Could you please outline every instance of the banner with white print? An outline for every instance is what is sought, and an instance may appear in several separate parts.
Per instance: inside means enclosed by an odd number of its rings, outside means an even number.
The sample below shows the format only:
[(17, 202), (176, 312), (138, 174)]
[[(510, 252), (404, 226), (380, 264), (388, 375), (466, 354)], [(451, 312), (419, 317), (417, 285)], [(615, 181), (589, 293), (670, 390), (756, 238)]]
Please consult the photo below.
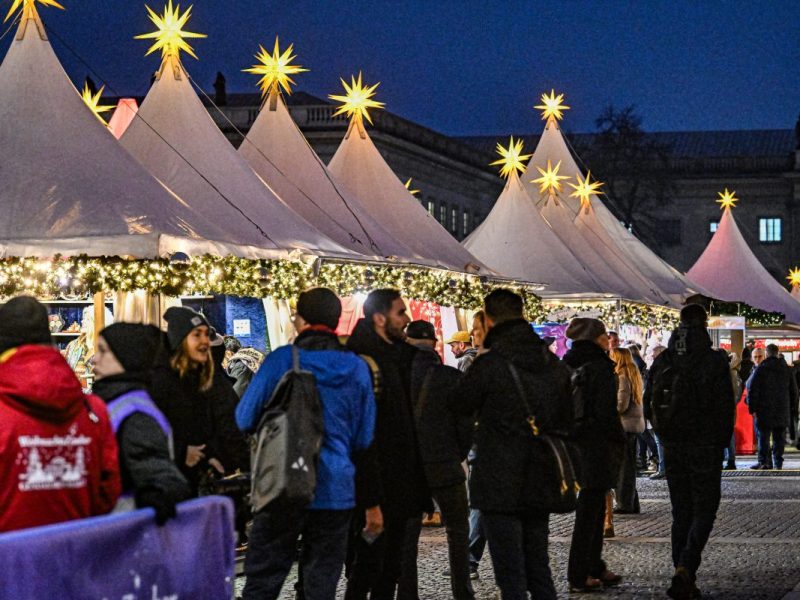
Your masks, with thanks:
[(235, 542), (233, 520), (234, 511), (232, 502), (228, 498), (213, 496), (189, 501), (178, 505), (178, 515), (161, 528), (155, 524), (153, 509), (147, 509), (0, 534), (0, 600), (40, 599), (81, 600), (230, 600), (233, 596)]

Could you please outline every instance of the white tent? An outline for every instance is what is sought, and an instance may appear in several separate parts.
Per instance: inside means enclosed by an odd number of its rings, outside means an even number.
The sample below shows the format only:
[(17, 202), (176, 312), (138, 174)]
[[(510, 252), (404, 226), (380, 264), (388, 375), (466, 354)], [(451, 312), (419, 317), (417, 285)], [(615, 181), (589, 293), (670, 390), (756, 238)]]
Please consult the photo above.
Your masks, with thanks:
[(269, 97), (238, 151), (256, 172), (289, 206), (326, 235), (343, 246), (360, 253), (373, 256), (413, 258), (413, 253), (393, 236), (370, 215), (359, 200), (339, 186), (307, 141), (293, 120), (280, 94), (272, 92), (276, 97)]
[(726, 207), (717, 229), (705, 250), (687, 274), (690, 280), (705, 288), (712, 297), (731, 302), (743, 302), (761, 310), (784, 313), (786, 321), (800, 324), (800, 302), (769, 274), (750, 249), (735, 221), (730, 207)]
[(135, 99), (131, 98), (120, 98), (116, 107), (108, 123), (108, 130), (119, 140), (135, 118), (138, 111), (138, 105)]
[(0, 202), (3, 217), (0, 221), (0, 254), (7, 256), (51, 256), (55, 254), (129, 255), (142, 258), (158, 256), (174, 252), (252, 255), (258, 250), (239, 246), (243, 243), (224, 226), (201, 216), (157, 181), (121, 147), (85, 104), (63, 70), (51, 47), (33, 3), (25, 3), (18, 31), (0, 68), (0, 180)]
[(453, 237), (422, 207), (387, 164), (365, 130), (357, 125), (354, 119), (329, 165), (330, 172), (353, 194), (359, 199), (373, 217), (417, 256), (446, 268), (464, 271), (469, 265), (480, 266), (480, 262)]
[(163, 61), (155, 82), (140, 107), (137, 116), (122, 136), (120, 143), (152, 173), (177, 193), (198, 212), (234, 231), (241, 232), (241, 240), (267, 248), (281, 250), (297, 250), (331, 256), (349, 256), (353, 254), (326, 237), (288, 207), (269, 189), (231, 145), (216, 125), (193, 89), (189, 76), (178, 58), (168, 55)]
[(464, 240), (463, 245), (487, 266), (507, 275), (524, 281), (546, 283), (548, 292), (571, 293), (596, 292), (602, 289), (583, 265), (543, 219), (536, 206), (525, 190), (515, 168), (508, 178), (506, 185), (486, 219)]

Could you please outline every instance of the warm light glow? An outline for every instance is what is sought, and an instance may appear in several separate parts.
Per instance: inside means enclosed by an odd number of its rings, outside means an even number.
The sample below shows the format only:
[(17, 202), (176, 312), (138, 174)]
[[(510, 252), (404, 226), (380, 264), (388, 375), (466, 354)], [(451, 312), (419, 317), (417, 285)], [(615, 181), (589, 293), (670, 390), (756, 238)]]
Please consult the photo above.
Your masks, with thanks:
[(101, 117), (101, 113), (109, 111), (113, 109), (114, 105), (100, 105), (99, 103), (105, 86), (103, 86), (93, 95), (89, 87), (88, 83), (85, 83), (82, 93), (82, 98), (85, 103), (101, 122), (106, 124), (105, 120)]
[(544, 194), (546, 192), (553, 194), (561, 191), (562, 187), (561, 180), (568, 179), (567, 176), (558, 175), (561, 163), (561, 161), (559, 161), (554, 169), (549, 158), (547, 164), (547, 170), (543, 169), (537, 165), (536, 167), (542, 176), (530, 182), (539, 184), (540, 188), (540, 193)]
[(563, 119), (563, 111), (571, 109), (570, 107), (563, 104), (564, 97), (563, 93), (556, 96), (553, 89), (549, 97), (546, 93), (542, 93), (541, 100), (542, 104), (534, 107), (535, 108), (542, 111), (542, 119), (545, 120), (553, 117), (558, 120)]
[(508, 177), (515, 172), (524, 172), (525, 168), (525, 162), (533, 155), (531, 154), (522, 155), (523, 143), (521, 139), (515, 140), (511, 135), (508, 147), (504, 147), (499, 143), (497, 144), (496, 151), (501, 157), (501, 158), (489, 164), (492, 166), (501, 165), (500, 175), (503, 177)]
[(580, 198), (581, 206), (589, 203), (592, 195), (604, 194), (598, 189), (604, 184), (598, 181), (590, 181), (591, 173), (587, 172), (586, 178), (582, 180), (579, 173), (576, 177), (577, 184), (568, 183), (575, 191), (569, 195), (572, 197), (576, 197)]
[(800, 285), (800, 268), (793, 268), (795, 269), (790, 269), (788, 279), (793, 288)]
[(409, 178), (404, 184), (406, 188), (412, 196), (415, 196), (420, 193), (420, 189), (412, 189), (412, 178)]
[(329, 95), (330, 99), (342, 103), (333, 116), (345, 114), (349, 117), (353, 117), (358, 120), (365, 118), (369, 123), (373, 123), (367, 109), (374, 108), (379, 109), (385, 107), (384, 103), (373, 100), (372, 98), (375, 94), (375, 90), (381, 83), (377, 83), (371, 86), (364, 86), (362, 83), (362, 75), (360, 71), (357, 79), (351, 75), (351, 84), (349, 85), (342, 79), (340, 79), (345, 89), (346, 95)]
[(12, 5), (7, 14), (4, 20), (4, 22), (8, 21), (11, 16), (21, 7), (24, 8), (28, 6), (33, 7), (36, 1), (37, 1), (44, 6), (50, 6), (64, 10), (64, 8), (61, 4), (54, 0), (13, 0)]
[(280, 52), (278, 36), (276, 38), (273, 53), (268, 53), (263, 46), (260, 46), (260, 52), (255, 56), (259, 63), (243, 71), (263, 76), (258, 84), (261, 88), (263, 96), (273, 90), (278, 92), (281, 87), (287, 94), (291, 94), (290, 85), (295, 85), (295, 81), (290, 76), (301, 72), (305, 72), (309, 70), (297, 65), (290, 64), (297, 58), (293, 53), (293, 43), (282, 53)]
[(182, 15), (180, 11), (180, 5), (173, 6), (172, 0), (168, 0), (167, 6), (165, 7), (164, 14), (160, 16), (147, 6), (146, 7), (150, 19), (158, 30), (145, 34), (138, 35), (133, 39), (155, 39), (155, 43), (148, 49), (146, 56), (160, 49), (162, 53), (162, 58), (171, 57), (178, 58), (180, 52), (184, 51), (196, 59), (198, 59), (192, 48), (184, 39), (191, 38), (206, 38), (205, 34), (194, 33), (183, 30), (191, 15), (192, 5)]
[(722, 209), (735, 207), (735, 204), (739, 199), (735, 197), (735, 191), (729, 191), (726, 187), (724, 192), (718, 192), (719, 198), (716, 202), (720, 204)]

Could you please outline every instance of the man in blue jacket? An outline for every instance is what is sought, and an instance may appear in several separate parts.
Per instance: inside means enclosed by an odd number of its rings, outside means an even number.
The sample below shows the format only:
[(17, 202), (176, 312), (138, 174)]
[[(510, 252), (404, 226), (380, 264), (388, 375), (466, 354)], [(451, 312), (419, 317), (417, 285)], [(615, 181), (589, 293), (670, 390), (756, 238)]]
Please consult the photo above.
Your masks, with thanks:
[[(301, 368), (314, 374), (322, 405), (325, 430), (319, 462), (315, 498), (309, 508), (297, 510), (278, 510), (268, 507), (255, 515), (245, 563), (246, 585), (242, 598), (264, 600), (277, 598), (295, 557), (298, 538), (302, 535), (303, 543), (300, 561), (306, 600), (333, 600), (346, 555), (349, 527), (355, 502), (355, 456), (371, 444), (374, 433), (376, 408), (369, 367), (360, 357), (342, 347), (335, 332), (341, 313), (341, 301), (327, 288), (314, 288), (299, 295), (294, 323), (298, 335), (294, 343), (299, 350)], [(290, 346), (283, 346), (268, 355), (236, 409), (236, 420), (241, 430), (248, 433), (255, 431), (265, 406), (283, 375), (291, 369), (292, 355)], [(376, 536), (381, 533), (383, 525), (380, 509), (367, 510), (366, 533)]]

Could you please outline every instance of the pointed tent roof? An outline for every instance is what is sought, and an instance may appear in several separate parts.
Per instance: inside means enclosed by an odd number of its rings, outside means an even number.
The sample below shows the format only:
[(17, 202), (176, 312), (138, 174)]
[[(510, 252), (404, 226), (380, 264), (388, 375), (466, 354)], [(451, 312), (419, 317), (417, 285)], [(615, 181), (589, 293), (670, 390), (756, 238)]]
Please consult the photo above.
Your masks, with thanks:
[(247, 243), (278, 250), (298, 250), (327, 255), (349, 256), (353, 254), (329, 239), (284, 204), (255, 173), (231, 145), (217, 126), (192, 88), (188, 74), (178, 58), (168, 55), (163, 61), (155, 82), (142, 103), (134, 120), (120, 139), (120, 143), (152, 173), (182, 197), (198, 212), (225, 225), (231, 230), (238, 232)]
[(726, 207), (717, 229), (702, 255), (686, 274), (691, 280), (706, 289), (711, 296), (729, 302), (743, 302), (762, 310), (783, 313), (787, 321), (800, 324), (800, 303), (779, 283), (769, 274), (750, 249), (737, 225), (730, 208)]
[(480, 266), (480, 262), (466, 249), (434, 218), (423, 208), (389, 167), (365, 130), (353, 119), (344, 138), (329, 164), (329, 170), (347, 189), (359, 199), (373, 217), (416, 255), (445, 268), (463, 271), (470, 265)]
[(131, 98), (121, 98), (118, 102), (116, 107), (108, 123), (108, 128), (115, 138), (120, 139), (131, 123), (135, 118), (138, 111), (138, 105), (135, 99)]
[(179, 250), (186, 252), (249, 255), (228, 232), (195, 212), (156, 180), (127, 153), (86, 106), (56, 58), (33, 3), (25, 3), (17, 34), (0, 68), (0, 150), (4, 158), (0, 167), (0, 200), (3, 216), (0, 222), (0, 252), (4, 255), (33, 256), (51, 256), (55, 254), (129, 255), (141, 258), (152, 257)]
[(373, 256), (413, 258), (413, 252), (395, 238), (371, 216), (359, 200), (339, 186), (307, 141), (289, 113), (281, 94), (274, 92), (275, 97), (269, 96), (239, 149), (240, 154), (263, 180), (293, 209), (322, 232), (341, 245), (360, 253)]
[(462, 243), (465, 247), (488, 266), (504, 274), (525, 281), (546, 283), (548, 292), (580, 293), (601, 290), (600, 286), (571, 251), (554, 232), (543, 218), (514, 170), (509, 177), (505, 187), (488, 216)]

